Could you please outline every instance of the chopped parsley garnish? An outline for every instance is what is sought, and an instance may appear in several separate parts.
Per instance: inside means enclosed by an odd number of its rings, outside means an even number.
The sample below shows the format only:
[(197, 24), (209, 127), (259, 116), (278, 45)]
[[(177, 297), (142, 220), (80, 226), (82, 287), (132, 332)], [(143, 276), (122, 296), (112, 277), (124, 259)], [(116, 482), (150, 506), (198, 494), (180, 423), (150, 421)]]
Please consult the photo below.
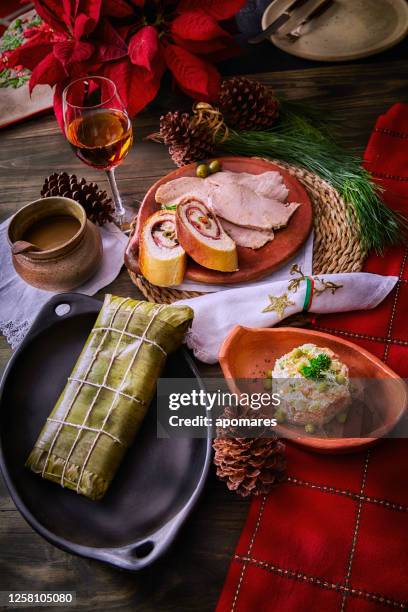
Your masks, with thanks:
[(303, 365), (299, 370), (302, 375), (306, 378), (317, 380), (323, 378), (323, 372), (329, 370), (331, 363), (331, 359), (326, 353), (321, 353), (316, 357), (309, 359), (309, 365)]

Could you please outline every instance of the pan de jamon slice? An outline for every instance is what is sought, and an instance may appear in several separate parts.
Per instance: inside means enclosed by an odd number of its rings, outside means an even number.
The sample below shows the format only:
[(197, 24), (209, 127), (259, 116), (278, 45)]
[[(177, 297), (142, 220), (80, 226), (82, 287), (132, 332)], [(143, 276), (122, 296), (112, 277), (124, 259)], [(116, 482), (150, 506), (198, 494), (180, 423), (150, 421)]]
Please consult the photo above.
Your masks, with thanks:
[(140, 271), (147, 280), (153, 284), (164, 287), (181, 284), (185, 273), (186, 265), (186, 255), (184, 249), (179, 243), (177, 238), (175, 216), (175, 211), (169, 210), (159, 210), (148, 218), (142, 229), (139, 244), (139, 259)]
[(216, 216), (212, 213), (202, 201), (194, 197), (187, 196), (178, 205), (176, 211), (176, 222), (177, 234), (179, 241), (189, 256), (199, 264), (210, 269), (226, 272), (232, 272), (238, 270), (238, 257), (235, 243), (224, 230)]

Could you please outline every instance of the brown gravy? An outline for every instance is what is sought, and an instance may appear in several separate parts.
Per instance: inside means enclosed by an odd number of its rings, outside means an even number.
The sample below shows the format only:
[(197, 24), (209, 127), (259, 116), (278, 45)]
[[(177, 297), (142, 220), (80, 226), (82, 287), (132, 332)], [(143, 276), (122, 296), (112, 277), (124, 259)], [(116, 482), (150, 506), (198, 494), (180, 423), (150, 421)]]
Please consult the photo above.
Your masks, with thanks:
[(53, 249), (69, 241), (80, 229), (80, 222), (74, 217), (66, 215), (44, 217), (32, 224), (23, 235), (22, 239), (35, 245), (44, 250)]

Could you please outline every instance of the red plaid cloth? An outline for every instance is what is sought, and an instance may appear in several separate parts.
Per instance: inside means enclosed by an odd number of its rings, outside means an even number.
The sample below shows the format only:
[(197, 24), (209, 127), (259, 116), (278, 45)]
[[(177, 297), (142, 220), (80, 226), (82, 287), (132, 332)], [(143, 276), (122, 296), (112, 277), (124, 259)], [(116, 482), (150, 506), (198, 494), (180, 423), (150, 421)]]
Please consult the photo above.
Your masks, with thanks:
[[(382, 442), (370, 450), (351, 455), (337, 456), (313, 454), (288, 444), (288, 479), (269, 496), (254, 499), (218, 604), (217, 611), (242, 612), (372, 612), (383, 608), (408, 609), (408, 510), (407, 441), (394, 439)], [(404, 377), (408, 377), (408, 251), (406, 247), (389, 249), (383, 257), (372, 255), (366, 263), (365, 270), (386, 275), (398, 275), (400, 280), (391, 295), (375, 311), (323, 316), (319, 318), (315, 329), (331, 332), (351, 340), (379, 357)], [(389, 205), (408, 214), (408, 106), (397, 104), (378, 120), (366, 151), (366, 165), (385, 189), (384, 198)]]

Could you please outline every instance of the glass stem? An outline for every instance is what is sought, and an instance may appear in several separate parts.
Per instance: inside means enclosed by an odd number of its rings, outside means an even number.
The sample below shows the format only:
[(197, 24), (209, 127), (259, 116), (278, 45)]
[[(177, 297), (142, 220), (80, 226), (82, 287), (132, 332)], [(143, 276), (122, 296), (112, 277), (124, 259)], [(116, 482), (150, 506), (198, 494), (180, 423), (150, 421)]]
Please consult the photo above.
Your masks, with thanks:
[(117, 218), (122, 219), (125, 215), (125, 210), (117, 185), (113, 168), (106, 171), (110, 186), (115, 206), (115, 211)]

